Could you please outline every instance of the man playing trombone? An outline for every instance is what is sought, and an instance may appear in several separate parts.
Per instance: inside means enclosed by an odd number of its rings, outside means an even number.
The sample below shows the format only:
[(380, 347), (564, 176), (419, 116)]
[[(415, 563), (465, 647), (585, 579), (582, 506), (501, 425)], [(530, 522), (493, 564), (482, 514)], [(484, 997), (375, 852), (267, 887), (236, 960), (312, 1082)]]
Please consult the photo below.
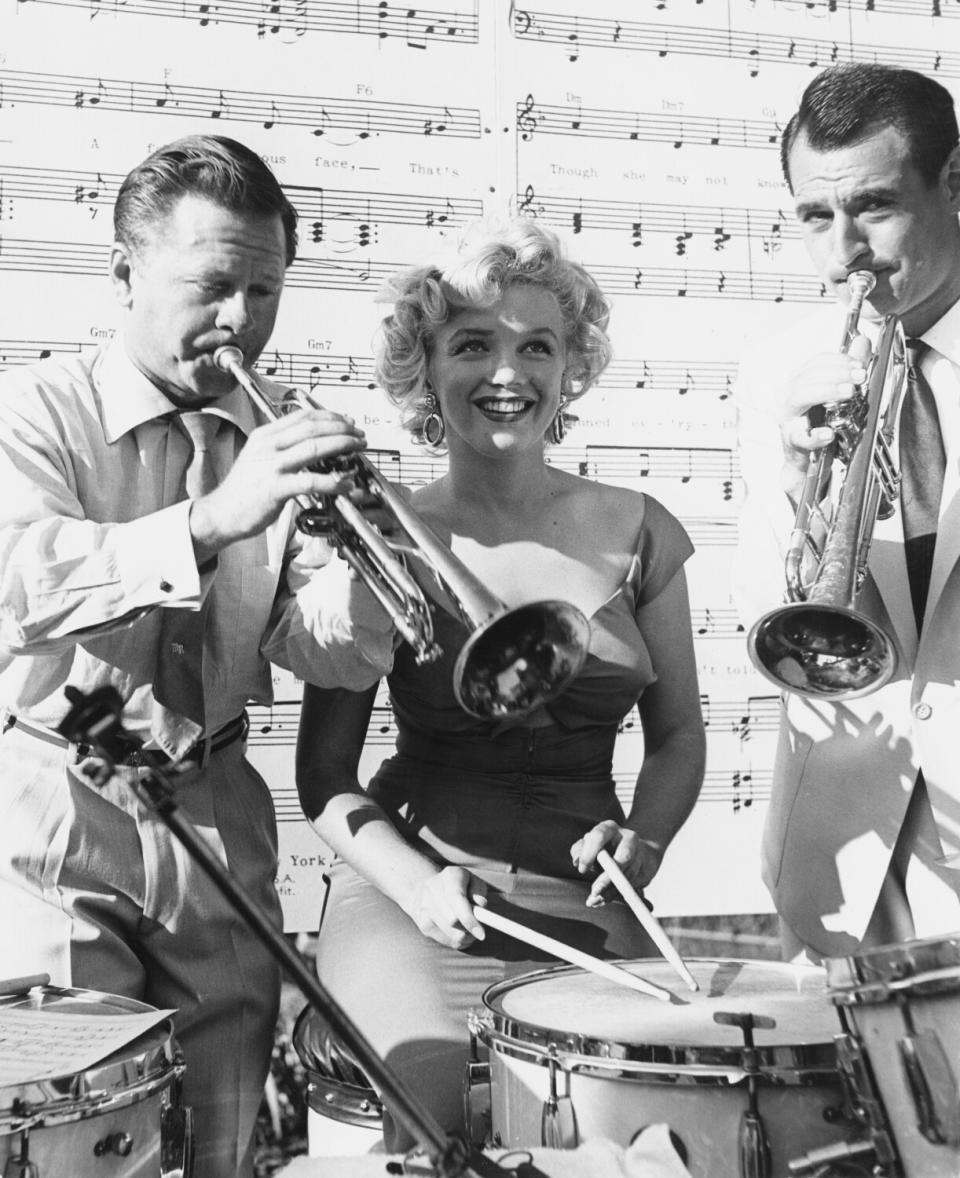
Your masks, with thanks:
[(118, 337), (92, 353), (8, 371), (0, 383), (0, 705), (4, 710), (0, 760), (0, 908), (5, 916), (0, 978), (48, 972), (54, 984), (119, 993), (177, 1010), (174, 1027), (187, 1061), (184, 1102), (195, 1109), (195, 1173), (210, 1178), (252, 1174), (251, 1138), (270, 1058), (279, 1000), (279, 970), (155, 814), (142, 812), (124, 775), (137, 774), (140, 752), (106, 786), (94, 787), (88, 749), (64, 741), (55, 729), (67, 710), (64, 688), (116, 687), (125, 702), (125, 724), (162, 764), (196, 764), (181, 780), (188, 813), (246, 891), (281, 923), (275, 887), (276, 828), (270, 792), (245, 757), (245, 703), (271, 701), (271, 661), (320, 686), (366, 688), (390, 666), (393, 627), (378, 606), (346, 614), (353, 583), (321, 541), (306, 542), (294, 529), (291, 497), (351, 493), (351, 478), (315, 472), (316, 465), (363, 449), (363, 434), (351, 421), (319, 409), (269, 419), (212, 359), (218, 347), (237, 348), (246, 366), (254, 363), (271, 335), (296, 241), (296, 213), (261, 158), (232, 139), (196, 135), (160, 148), (128, 175), (116, 199), (110, 276), (121, 311)]
[[(750, 349), (743, 359), (737, 385), (740, 454), (746, 488), (735, 587), (745, 622), (756, 623), (750, 649), (760, 667), (783, 648), (782, 632), (797, 640), (779, 683), (786, 691), (763, 847), (763, 874), (780, 916), (786, 956), (831, 956), (960, 928), (960, 874), (949, 864), (960, 849), (960, 799), (955, 738), (960, 727), (960, 402), (960, 149), (952, 98), (941, 85), (911, 70), (854, 63), (825, 70), (810, 84), (783, 135), (780, 155), (804, 242), (820, 278), (837, 303)], [(814, 487), (809, 533), (828, 544), (839, 520), (858, 517), (861, 497), (870, 516), (865, 538), (851, 528), (852, 548), (805, 586), (803, 601), (828, 599), (825, 584), (839, 562), (855, 588), (852, 600), (827, 600), (831, 616), (817, 635), (803, 629), (809, 612), (773, 615), (784, 596), (784, 559), (794, 542), (810, 487), (811, 457), (824, 449), (831, 458)], [(885, 316), (898, 319), (905, 339), (892, 350), (901, 375), (902, 409), (889, 408), (884, 442), (867, 435), (847, 449), (842, 417), (865, 384), (880, 387), (868, 358)], [(893, 478), (891, 512), (874, 507), (878, 460), (883, 446), (901, 469)], [(858, 327), (847, 340), (844, 321), (855, 273), (864, 273), (867, 288)], [(862, 635), (876, 630), (890, 658), (885, 668), (867, 668)], [(866, 446), (863, 486), (844, 485), (858, 446)], [(835, 656), (840, 630), (854, 653), (844, 661)], [(772, 617), (782, 634), (768, 642)], [(808, 667), (824, 674), (813, 684)]]

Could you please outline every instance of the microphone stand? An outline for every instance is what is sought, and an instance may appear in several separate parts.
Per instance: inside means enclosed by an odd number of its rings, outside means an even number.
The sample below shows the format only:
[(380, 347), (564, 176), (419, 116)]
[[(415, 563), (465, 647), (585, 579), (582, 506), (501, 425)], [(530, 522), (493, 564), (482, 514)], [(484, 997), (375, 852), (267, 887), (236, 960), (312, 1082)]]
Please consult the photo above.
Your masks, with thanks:
[[(336, 1033), (348, 1044), (374, 1084), (427, 1155), (435, 1173), (443, 1178), (456, 1178), (468, 1172), (483, 1176), (510, 1173), (478, 1150), (468, 1148), (460, 1136), (446, 1132), (414, 1094), (402, 1090), (399, 1079), (276, 928), (264, 910), (230, 874), (196, 830), (191, 821), (179, 810), (169, 776), (150, 761), (150, 750), (143, 752), (144, 766), (129, 783), (141, 801), (165, 823), (298, 986), (312, 1006), (326, 1017)], [(143, 743), (122, 727), (123, 702), (114, 687), (102, 687), (86, 694), (69, 685), (64, 691), (72, 707), (57, 729), (70, 743), (88, 743), (104, 761), (104, 772), (94, 782), (101, 785), (117, 772), (117, 760)]]

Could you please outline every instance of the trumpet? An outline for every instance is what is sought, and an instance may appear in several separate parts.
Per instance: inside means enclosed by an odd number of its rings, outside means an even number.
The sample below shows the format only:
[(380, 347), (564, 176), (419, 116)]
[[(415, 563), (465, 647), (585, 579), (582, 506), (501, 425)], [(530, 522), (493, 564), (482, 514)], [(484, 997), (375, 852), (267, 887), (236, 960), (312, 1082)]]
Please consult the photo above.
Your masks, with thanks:
[[(498, 599), (451, 551), (364, 455), (353, 455), (340, 464), (359, 488), (401, 526), (410, 545), (386, 539), (346, 494), (297, 496), (299, 529), (307, 535), (327, 537), (389, 615), (402, 639), (411, 645), (418, 664), (435, 661), (443, 652), (434, 639), (432, 613), (423, 590), (400, 556), (414, 556), (426, 566), (454, 615), (471, 631), (456, 660), (452, 686), (460, 707), (477, 719), (521, 719), (561, 694), (579, 672), (587, 656), (590, 624), (578, 608), (560, 600), (542, 600), (511, 609)], [(293, 410), (321, 407), (301, 390), (292, 389), (280, 403), (261, 389), (243, 363), (242, 351), (230, 345), (218, 348), (212, 358), (219, 369), (230, 374), (261, 411), (275, 420)]]
[[(862, 386), (848, 403), (824, 405), (824, 420), (835, 432), (835, 441), (811, 454), (785, 560), (786, 604), (767, 613), (754, 624), (748, 637), (748, 652), (757, 669), (780, 688), (808, 698), (838, 700), (859, 698), (880, 688), (893, 676), (898, 662), (894, 638), (857, 608), (876, 522), (892, 514), (901, 481), (892, 450), (893, 431), (906, 385), (906, 349), (903, 327), (894, 315), (886, 316)], [(871, 271), (855, 271), (847, 278), (851, 296), (840, 350), (846, 354), (855, 338), (864, 300), (877, 282)], [(821, 508), (838, 461), (846, 466), (831, 521)], [(812, 578), (804, 574), (813, 565)], [(815, 532), (825, 537), (819, 544)]]

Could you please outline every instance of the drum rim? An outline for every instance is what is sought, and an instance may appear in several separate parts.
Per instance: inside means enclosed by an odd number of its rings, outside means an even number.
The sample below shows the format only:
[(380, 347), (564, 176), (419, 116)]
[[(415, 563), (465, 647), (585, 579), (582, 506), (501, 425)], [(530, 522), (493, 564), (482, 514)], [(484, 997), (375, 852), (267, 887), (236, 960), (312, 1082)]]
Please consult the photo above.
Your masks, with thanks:
[[(621, 1065), (626, 1072), (635, 1064), (638, 1078), (651, 1078), (640, 1073), (651, 1067), (675, 1069), (676, 1074), (715, 1073), (720, 1082), (727, 1082), (723, 1073), (739, 1073), (732, 1079), (735, 1083), (746, 1070), (758, 1070), (763, 1074), (777, 1074), (777, 1083), (814, 1083), (818, 1074), (836, 1072), (836, 1049), (834, 1038), (811, 1042), (754, 1045), (751, 1059), (746, 1045), (681, 1045), (665, 1043), (634, 1043), (608, 1039), (518, 1018), (492, 1006), (502, 994), (526, 985), (567, 974), (581, 974), (585, 971), (576, 966), (562, 965), (515, 975), (492, 984), (482, 994), (483, 1009), (471, 1022), (476, 1034), (493, 1050), (529, 1058), (540, 1053), (545, 1058), (582, 1059), (576, 1070), (597, 1066), (608, 1072)], [(819, 967), (758, 960), (747, 963), (811, 975), (824, 973)], [(742, 958), (685, 958), (688, 965), (705, 964), (744, 963)], [(628, 965), (645, 959), (623, 959)], [(838, 1020), (836, 1034), (842, 1030)]]
[[(184, 1071), (183, 1058), (175, 1039), (173, 1019), (167, 1017), (103, 1059), (84, 1069), (38, 1080), (0, 1087), (0, 1135), (18, 1132), (25, 1128), (63, 1123), (97, 1115), (106, 1108), (119, 1108), (146, 1099), (172, 1084)], [(86, 999), (137, 1013), (147, 1013), (158, 1009), (133, 998), (84, 988), (44, 986), (41, 994)], [(0, 1008), (21, 1005), (31, 1000), (32, 993), (0, 998)]]
[(960, 989), (960, 932), (946, 936), (921, 938), (881, 946), (826, 960), (827, 992), (836, 1005), (876, 1004), (888, 1001), (895, 992), (919, 994), (945, 993)]

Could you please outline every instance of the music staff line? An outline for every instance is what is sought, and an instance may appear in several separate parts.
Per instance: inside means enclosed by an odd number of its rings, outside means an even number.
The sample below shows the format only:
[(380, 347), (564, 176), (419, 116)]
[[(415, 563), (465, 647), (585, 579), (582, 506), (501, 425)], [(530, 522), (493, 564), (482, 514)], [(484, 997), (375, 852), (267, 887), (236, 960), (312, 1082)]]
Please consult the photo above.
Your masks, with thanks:
[[(675, 255), (685, 257), (688, 248), (706, 239), (717, 254), (726, 251), (728, 243), (752, 245), (756, 240), (770, 257), (785, 243), (800, 240), (799, 226), (781, 210), (619, 201), (537, 194), (532, 185), (516, 196), (517, 212), (544, 220), (576, 235), (591, 229), (625, 233), (635, 248), (649, 242), (650, 234), (672, 239)], [(316, 244), (328, 241), (363, 249), (376, 239), (382, 224), (437, 229), (460, 227), (484, 215), (483, 201), (478, 198), (329, 188), (323, 186), (287, 183), (283, 186), (300, 211), (302, 236)], [(123, 177), (118, 174), (76, 170), (63, 170), (11, 165), (0, 179), (0, 218), (5, 203), (12, 209), (14, 201), (56, 201), (75, 205), (111, 207)]]
[(390, 103), (367, 99), (331, 98), (196, 86), (179, 83), (172, 85), (122, 79), (0, 70), (0, 105), (29, 104), (143, 114), (164, 114), (258, 123), (267, 130), (279, 125), (307, 127), (317, 137), (335, 132), (350, 132), (359, 141), (381, 134), (432, 135), (472, 140), (481, 138), (480, 115), (476, 109), (411, 103)]
[[(769, 801), (772, 787), (772, 769), (749, 770), (724, 768), (713, 769), (707, 768), (703, 785), (697, 800), (697, 806), (707, 803), (729, 805), (735, 813), (750, 809), (754, 804)], [(295, 787), (272, 784), (271, 788), (278, 822), (305, 821)], [(626, 810), (631, 805), (636, 783), (637, 770), (614, 770), (613, 775), (617, 795)]]
[(768, 120), (616, 110), (603, 108), (586, 108), (579, 104), (539, 104), (531, 93), (516, 105), (516, 126), (521, 140), (530, 141), (537, 135), (555, 135), (638, 142), (668, 143), (677, 149), (694, 145), (719, 147), (768, 149), (778, 148), (783, 128), (774, 120)]
[[(627, 267), (598, 264), (589, 266), (600, 286), (610, 295), (675, 298), (769, 301), (776, 303), (819, 304), (831, 297), (822, 281), (808, 274), (759, 272), (752, 267), (746, 270), (716, 270), (681, 267)], [(102, 274), (106, 247), (88, 243), (21, 239), (5, 236), (0, 237), (0, 270), (54, 273), (62, 275)], [(285, 284), (290, 288), (351, 292), (377, 290), (407, 264), (396, 262), (353, 261), (346, 259), (300, 257), (290, 266)]]
[[(736, 361), (679, 361), (673, 358), (613, 360), (605, 371), (598, 387), (605, 391), (643, 391), (649, 395), (668, 395), (683, 398), (693, 395), (723, 402), (730, 398)], [(375, 389), (373, 360), (368, 356), (329, 352), (315, 353), (274, 350), (265, 351), (258, 360), (257, 371), (278, 382), (312, 390), (321, 387)], [(75, 354), (91, 344), (78, 341), (0, 339), (0, 365), (31, 363), (54, 354)], [(586, 406), (590, 404), (590, 395), (581, 405)]]
[(688, 242), (699, 237), (709, 238), (715, 251), (722, 252), (729, 242), (742, 238), (749, 242), (760, 240), (768, 253), (781, 243), (801, 240), (799, 224), (782, 210), (714, 205), (708, 206), (642, 201), (618, 201), (538, 193), (531, 184), (516, 195), (517, 211), (546, 221), (575, 235), (587, 230), (599, 230), (626, 234), (634, 247), (642, 246), (648, 232), (675, 237), (677, 253), (684, 254)]
[[(728, 734), (747, 742), (755, 735), (773, 735), (779, 729), (780, 702), (778, 696), (751, 696), (744, 700), (713, 700), (709, 695), (701, 694), (701, 705), (706, 729), (710, 737)], [(250, 743), (254, 746), (291, 746), (295, 743), (299, 725), (301, 704), (299, 698), (276, 700), (273, 705), (248, 705), (250, 720)], [(365, 742), (366, 746), (392, 748), (397, 736), (396, 724), (389, 702), (376, 702), (373, 708)], [(639, 720), (633, 712), (619, 725), (618, 734), (628, 740), (634, 735), (642, 737)]]
[(818, 0), (817, 0), (770, 0), (773, 4), (795, 9), (802, 7), (809, 12), (816, 13), (821, 8), (829, 15), (837, 13), (840, 6), (852, 15), (860, 11), (869, 15), (885, 15), (938, 18), (943, 17), (960, 17), (960, 10), (950, 7), (950, 0)]
[[(576, 235), (592, 229), (626, 234), (634, 247), (642, 246), (648, 233), (674, 238), (678, 256), (686, 252), (687, 242), (707, 237), (716, 252), (722, 252), (731, 240), (761, 241), (768, 253), (781, 243), (800, 240), (799, 225), (782, 210), (725, 206), (678, 205), (671, 203), (616, 201), (538, 193), (531, 184), (516, 195), (517, 212), (544, 220)], [(303, 229), (316, 241), (323, 241), (330, 223), (341, 221), (372, 230), (384, 225), (431, 228), (458, 227), (484, 215), (483, 201), (473, 197), (344, 189), (286, 182), (283, 187), (298, 208)], [(0, 179), (0, 201), (39, 200), (112, 207), (123, 176), (113, 173), (8, 165)]]
[[(483, 215), (483, 200), (470, 197), (329, 188), (324, 186), (284, 183), (283, 188), (299, 210), (301, 231), (315, 242), (325, 240), (329, 224), (341, 221), (369, 228), (385, 224), (413, 227), (438, 228), (460, 226)], [(112, 208), (123, 177), (119, 174), (71, 169), (51, 169), (7, 164), (0, 179), (0, 205), (5, 200), (46, 200), (81, 205), (98, 205)]]
[(18, 0), (18, 5), (44, 4), (64, 8), (76, 8), (86, 11), (92, 20), (101, 15), (173, 18), (201, 26), (236, 25), (254, 27), (259, 39), (289, 32), (298, 39), (308, 33), (356, 35), (401, 42), (409, 48), (425, 50), (433, 43), (468, 45), (477, 44), (479, 35), (478, 0), (464, 0), (457, 7), (437, 8), (413, 8), (408, 5), (394, 6), (375, 0), (354, 0), (347, 6), (340, 0), (267, 0), (219, 0), (215, 3), (180, 0)]
[[(891, 46), (866, 44), (862, 40), (800, 37), (738, 30), (730, 26), (716, 28), (623, 21), (610, 18), (594, 18), (516, 8), (512, 28), (517, 38), (534, 43), (562, 46), (569, 62), (578, 62), (582, 47), (650, 53), (662, 58), (670, 56), (700, 56), (746, 62), (751, 77), (757, 77), (763, 65), (796, 65), (815, 70), (848, 61), (882, 62), (891, 58)], [(931, 49), (899, 45), (895, 49), (898, 64), (923, 72), (953, 77), (960, 76), (960, 57)]]

